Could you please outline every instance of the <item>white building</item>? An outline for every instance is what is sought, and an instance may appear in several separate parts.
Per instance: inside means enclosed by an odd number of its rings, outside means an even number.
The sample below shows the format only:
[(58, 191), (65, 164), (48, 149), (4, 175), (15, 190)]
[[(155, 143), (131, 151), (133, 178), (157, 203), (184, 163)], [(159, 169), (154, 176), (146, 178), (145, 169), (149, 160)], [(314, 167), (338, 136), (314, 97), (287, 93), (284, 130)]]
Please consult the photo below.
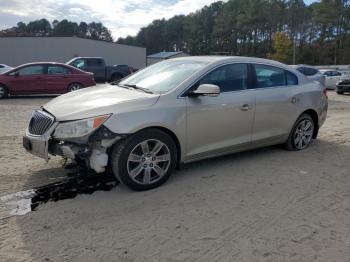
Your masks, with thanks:
[(76, 37), (0, 37), (0, 63), (9, 65), (14, 67), (29, 62), (60, 62), (64, 63), (77, 56), (99, 57), (103, 57), (108, 65), (122, 64), (126, 64), (136, 68), (142, 68), (146, 66), (146, 48), (124, 45), (109, 42), (87, 39)]

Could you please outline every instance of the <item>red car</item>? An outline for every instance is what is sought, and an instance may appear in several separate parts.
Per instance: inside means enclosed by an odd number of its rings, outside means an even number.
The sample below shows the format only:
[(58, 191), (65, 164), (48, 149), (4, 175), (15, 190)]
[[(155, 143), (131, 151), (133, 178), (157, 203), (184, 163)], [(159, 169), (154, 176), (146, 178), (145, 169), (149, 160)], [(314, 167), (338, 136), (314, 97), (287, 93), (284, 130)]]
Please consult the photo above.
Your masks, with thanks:
[(44, 63), (35, 63), (25, 64), (15, 68), (0, 75), (0, 98), (4, 98), (10, 95), (48, 94), (60, 94), (95, 85), (94, 74), (80, 70), (71, 66), (59, 63), (50, 63), (46, 62)]

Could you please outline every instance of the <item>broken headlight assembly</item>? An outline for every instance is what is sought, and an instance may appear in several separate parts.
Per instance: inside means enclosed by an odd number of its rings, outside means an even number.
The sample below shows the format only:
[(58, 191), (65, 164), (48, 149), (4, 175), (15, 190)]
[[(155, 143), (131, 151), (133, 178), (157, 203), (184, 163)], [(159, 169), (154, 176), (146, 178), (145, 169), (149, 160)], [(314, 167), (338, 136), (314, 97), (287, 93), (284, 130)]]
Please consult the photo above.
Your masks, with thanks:
[(112, 114), (107, 114), (109, 115), (104, 115), (85, 119), (73, 121), (59, 123), (54, 132), (53, 136), (58, 139), (75, 138), (82, 137), (92, 132), (102, 125), (111, 115)]

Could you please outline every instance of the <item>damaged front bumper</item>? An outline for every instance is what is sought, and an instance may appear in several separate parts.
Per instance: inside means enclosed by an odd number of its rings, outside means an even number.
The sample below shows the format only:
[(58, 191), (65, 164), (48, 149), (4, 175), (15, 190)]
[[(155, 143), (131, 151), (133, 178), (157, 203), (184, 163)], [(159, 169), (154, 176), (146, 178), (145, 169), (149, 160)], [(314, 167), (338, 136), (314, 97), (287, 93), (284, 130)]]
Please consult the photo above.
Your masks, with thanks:
[(49, 160), (49, 154), (62, 156), (62, 157), (71, 159), (84, 164), (98, 173), (104, 172), (108, 163), (108, 150), (119, 140), (126, 136), (124, 135), (115, 134), (103, 125), (92, 133), (84, 137), (80, 137), (75, 139), (57, 140), (52, 135), (59, 122), (55, 122), (43, 135), (34, 135), (29, 132), (29, 129), (26, 130), (26, 134), (23, 138), (23, 146), (28, 152), (47, 161)]

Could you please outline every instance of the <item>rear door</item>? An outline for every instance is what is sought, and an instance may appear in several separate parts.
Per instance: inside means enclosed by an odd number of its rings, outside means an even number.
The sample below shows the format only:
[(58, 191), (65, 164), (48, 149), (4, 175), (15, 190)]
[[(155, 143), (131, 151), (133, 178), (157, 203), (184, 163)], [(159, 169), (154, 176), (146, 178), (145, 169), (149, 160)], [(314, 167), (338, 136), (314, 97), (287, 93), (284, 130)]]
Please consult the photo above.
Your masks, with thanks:
[(194, 159), (203, 157), (209, 155), (215, 155), (231, 151), (249, 145), (251, 141), (251, 134), (254, 112), (254, 90), (249, 89), (250, 82), (248, 75), (248, 64), (229, 64), (217, 68), (210, 72), (199, 80), (189, 91), (194, 90), (201, 84), (214, 84), (220, 86), (220, 95), (216, 97), (206, 96), (190, 97), (186, 97), (187, 101), (187, 155), (188, 159)]
[(94, 73), (94, 75), (95, 79), (102, 80), (106, 79), (105, 78), (105, 65), (103, 60), (98, 58), (88, 58), (90, 59), (86, 59), (86, 67), (85, 71)]
[(293, 73), (277, 67), (261, 64), (255, 64), (254, 69), (256, 76), (256, 82), (255, 87), (256, 95), (255, 114), (252, 137), (252, 142), (255, 144), (268, 144), (278, 142), (283, 142), (288, 136), (293, 122), (297, 117), (298, 111), (298, 94), (302, 91), (298, 85), (298, 79)]
[(47, 86), (47, 92), (51, 94), (55, 94), (66, 93), (68, 89), (69, 84), (72, 82), (72, 71), (70, 68), (60, 65), (48, 65), (47, 68), (46, 80)]
[(30, 65), (28, 66), (22, 67), (17, 70), (12, 72), (8, 75), (9, 77), (9, 84), (11, 89), (14, 94), (37, 94), (41, 93), (43, 88), (45, 87), (44, 70), (44, 65)]

